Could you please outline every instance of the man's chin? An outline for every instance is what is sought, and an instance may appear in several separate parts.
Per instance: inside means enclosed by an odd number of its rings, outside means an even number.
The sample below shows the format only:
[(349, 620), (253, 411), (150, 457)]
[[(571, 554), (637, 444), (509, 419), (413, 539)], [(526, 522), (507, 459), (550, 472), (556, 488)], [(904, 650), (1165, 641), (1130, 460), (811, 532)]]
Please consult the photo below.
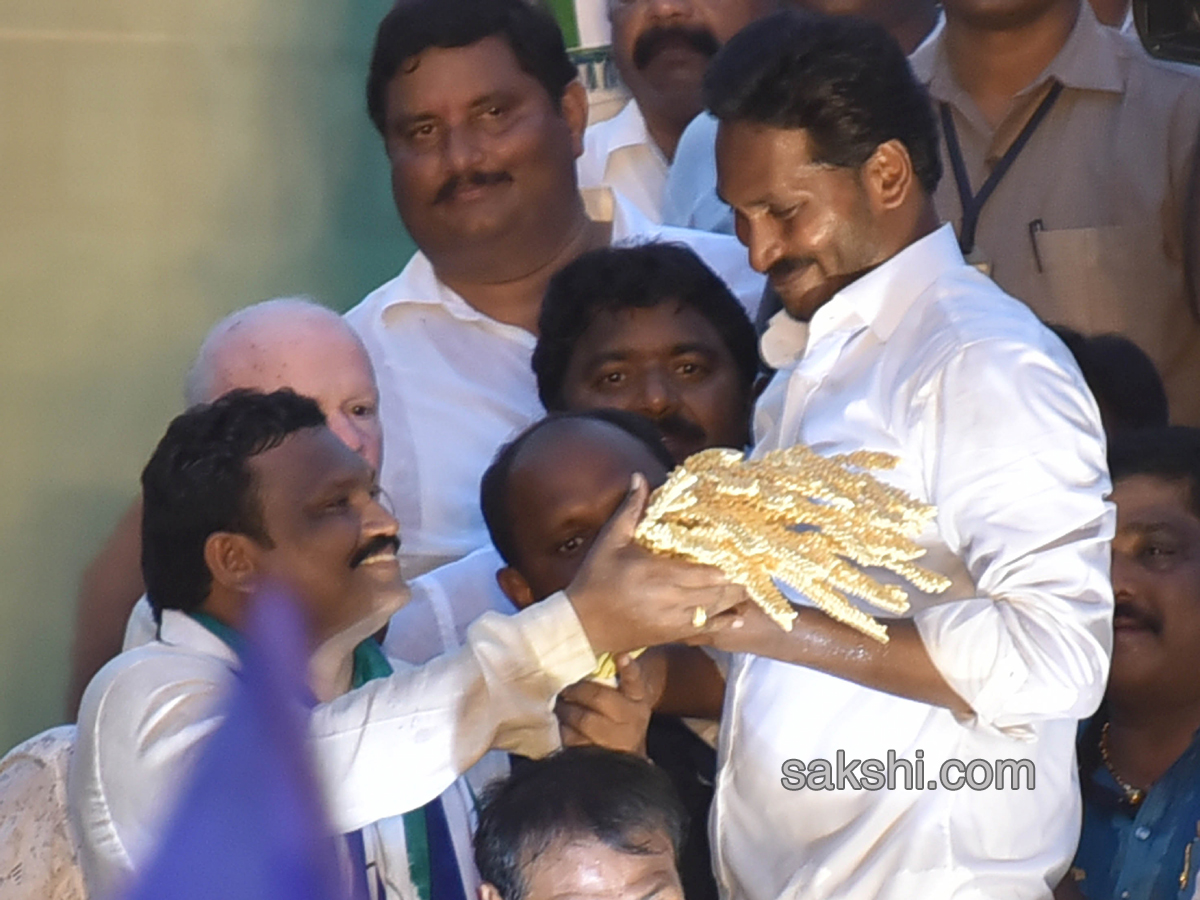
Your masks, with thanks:
[(770, 285), (779, 297), (783, 307), (792, 317), (801, 321), (809, 321), (818, 310), (827, 303), (842, 289), (857, 279), (858, 274), (824, 279), (813, 285), (810, 279), (803, 278), (806, 273), (798, 273), (791, 277), (778, 280), (772, 279)]

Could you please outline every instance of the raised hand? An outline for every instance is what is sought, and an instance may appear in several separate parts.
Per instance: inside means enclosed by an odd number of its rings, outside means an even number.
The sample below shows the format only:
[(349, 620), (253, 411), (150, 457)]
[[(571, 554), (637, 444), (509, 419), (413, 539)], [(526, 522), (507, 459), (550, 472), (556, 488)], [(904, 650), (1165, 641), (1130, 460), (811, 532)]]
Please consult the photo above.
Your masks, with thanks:
[(730, 583), (722, 572), (715, 568), (658, 556), (633, 543), (633, 534), (649, 494), (645, 477), (635, 473), (629, 495), (598, 536), (576, 576), (566, 591), (595, 652), (618, 652), (673, 642), (692, 636), (730, 626), (719, 614), (747, 599), (742, 587)]
[(641, 664), (629, 654), (619, 654), (616, 659), (618, 681), (616, 688), (592, 681), (584, 681), (566, 688), (559, 695), (555, 710), (560, 723), (561, 740), (565, 746), (592, 745), (646, 756), (646, 736), (653, 705), (653, 698), (646, 682)]

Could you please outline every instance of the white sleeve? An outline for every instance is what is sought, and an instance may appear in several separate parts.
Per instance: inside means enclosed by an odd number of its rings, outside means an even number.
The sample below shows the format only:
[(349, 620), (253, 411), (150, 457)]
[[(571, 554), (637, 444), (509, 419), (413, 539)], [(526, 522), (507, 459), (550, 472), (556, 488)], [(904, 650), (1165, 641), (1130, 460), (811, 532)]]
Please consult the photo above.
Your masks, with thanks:
[(314, 710), (311, 728), (319, 777), (328, 796), (335, 825), (342, 832), (419, 807), (440, 794), (491, 747), (532, 757), (543, 756), (559, 747), (558, 727), (552, 712), (553, 697), (564, 687), (585, 677), (596, 666), (594, 653), (567, 597), (561, 592), (511, 617), (487, 612), (468, 630), (467, 643), (460, 651), (370, 683)]
[(441, 654), (454, 651), (465, 643), (468, 629), (485, 612), (494, 611), (509, 615), (518, 611), (500, 589), (495, 575), (505, 565), (497, 551), (489, 544), (456, 561), (431, 570), (411, 582), (412, 597), (408, 603), (392, 616), (382, 648), (389, 657), (414, 664), (423, 663)]
[(975, 581), (978, 597), (939, 604), (918, 613), (914, 620), (935, 665), (954, 690), (972, 706), (978, 726), (1019, 733), (1029, 721), (1084, 717), (1093, 713), (1103, 695), (1110, 659), (1113, 598), (1110, 580), (1110, 543), (1115, 527), (1115, 508), (1105, 499), (1110, 489), (1103, 434), (1096, 407), (1074, 363), (1051, 349), (1039, 349), (1009, 341), (987, 340), (964, 347), (941, 373), (941, 382), (929, 395), (927, 450), (933, 464), (927, 472), (942, 540), (962, 559)]

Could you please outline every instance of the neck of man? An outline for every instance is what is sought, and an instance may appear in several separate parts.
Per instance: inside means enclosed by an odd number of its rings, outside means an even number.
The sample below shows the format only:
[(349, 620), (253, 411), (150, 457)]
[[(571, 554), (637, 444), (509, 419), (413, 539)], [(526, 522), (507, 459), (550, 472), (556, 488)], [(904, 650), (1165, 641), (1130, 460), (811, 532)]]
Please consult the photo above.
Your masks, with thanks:
[(645, 120), (648, 133), (663, 154), (668, 163), (672, 162), (683, 132), (691, 122), (702, 110), (702, 105), (697, 101), (695, 104), (681, 104), (681, 108), (654, 110), (639, 104), (639, 108)]
[(888, 31), (900, 45), (906, 55), (910, 55), (931, 33), (938, 21), (938, 9), (935, 3), (924, 3), (911, 10), (904, 18), (888, 26)]
[[(350, 689), (352, 682), (355, 650), (362, 638), (357, 632), (343, 632), (319, 643), (310, 656), (308, 670), (310, 687), (319, 702), (328, 702), (345, 693)], [(240, 634), (244, 630), (247, 598), (241, 594), (214, 589), (201, 607), (201, 611), (211, 616)]]
[(1110, 764), (1123, 780), (1138, 788), (1146, 788), (1158, 781), (1178, 758), (1188, 749), (1196, 732), (1200, 727), (1200, 700), (1195, 700), (1189, 705), (1180, 707), (1176, 697), (1174, 704), (1164, 703), (1162, 698), (1140, 698), (1123, 702), (1109, 692), (1109, 727), (1107, 743)]
[(1130, 7), (1130, 0), (1091, 0), (1092, 7), (1099, 21), (1103, 24), (1113, 27), (1120, 28), (1124, 23)]
[(587, 251), (608, 245), (611, 240), (611, 223), (595, 222), (588, 218), (580, 198), (564, 228), (542, 229), (556, 238), (540, 246), (509, 241), (513, 251), (510, 255), (500, 248), (486, 254), (476, 254), (485, 262), (477, 269), (448, 270), (433, 264), (438, 278), (471, 306), (494, 320), (521, 328), (535, 335), (543, 296), (550, 278), (563, 267)]
[(348, 692), (352, 685), (354, 662), (354, 651), (360, 641), (356, 640), (348, 647), (345, 642), (331, 641), (319, 645), (310, 658), (309, 665), (309, 684), (318, 702), (327, 703)]
[(972, 98), (991, 126), (997, 127), (1009, 110), (1014, 96), (1032, 84), (1063, 48), (1076, 22), (1081, 0), (1059, 0), (1026, 21), (995, 23), (976, 18), (948, 15), (944, 35), (944, 46), (954, 79)]

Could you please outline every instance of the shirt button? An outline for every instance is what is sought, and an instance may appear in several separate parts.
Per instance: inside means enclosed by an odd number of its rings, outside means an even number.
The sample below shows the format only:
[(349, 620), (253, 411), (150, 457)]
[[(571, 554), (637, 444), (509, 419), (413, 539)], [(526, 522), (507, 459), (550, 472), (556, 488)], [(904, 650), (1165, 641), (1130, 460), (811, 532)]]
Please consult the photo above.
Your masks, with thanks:
[(1130, 894), (1130, 890), (1124, 890), (1120, 896), (1123, 900), (1128, 900)]
[(1134, 833), (1137, 838), (1144, 841), (1150, 837), (1151, 832), (1146, 826), (1139, 826)]

